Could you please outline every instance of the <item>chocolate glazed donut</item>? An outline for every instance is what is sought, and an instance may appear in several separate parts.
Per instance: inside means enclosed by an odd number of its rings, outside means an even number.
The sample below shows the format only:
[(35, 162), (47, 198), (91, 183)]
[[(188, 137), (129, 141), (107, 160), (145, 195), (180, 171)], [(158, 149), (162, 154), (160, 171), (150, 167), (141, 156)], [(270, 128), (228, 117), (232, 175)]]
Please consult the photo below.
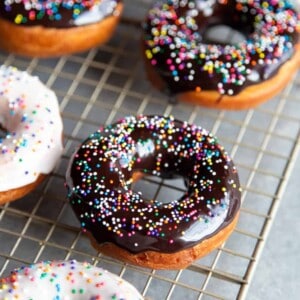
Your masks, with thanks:
[[(156, 268), (179, 268), (184, 267), (207, 252), (191, 256), (188, 263), (184, 257), (172, 262), (170, 256), (182, 253), (184, 249), (191, 249), (221, 232), (230, 225), (232, 230), (237, 218), (240, 205), (240, 187), (237, 171), (231, 159), (213, 136), (203, 129), (169, 117), (153, 116), (141, 116), (137, 117), (128, 117), (91, 135), (80, 147), (70, 163), (66, 176), (70, 202), (81, 223), (82, 228), (89, 233), (96, 248), (110, 255), (144, 266)], [(141, 192), (133, 192), (130, 185), (137, 173), (165, 178), (183, 177), (187, 184), (185, 193), (177, 200), (170, 199), (165, 203), (144, 199)], [(118, 249), (117, 254), (110, 250), (105, 252), (105, 246), (114, 244)], [(152, 262), (149, 253), (160, 255), (160, 262)], [(147, 253), (147, 258), (137, 259), (141, 253)], [(219, 240), (214, 246), (205, 250), (211, 250), (219, 245)]]
[(117, 25), (123, 8), (122, 0), (88, 0), (90, 1), (76, 0), (69, 1), (63, 0), (58, 0), (54, 1), (50, 0), (37, 1), (13, 0), (4, 0), (0, 2), (0, 46), (5, 50), (14, 53), (26, 56), (43, 57), (53, 57), (71, 53), (84, 51), (108, 41)]
[[(299, 15), (288, 0), (185, 0), (159, 1), (149, 12), (144, 25), (143, 48), (148, 76), (151, 82), (158, 88), (167, 91), (179, 99), (216, 108), (239, 109), (253, 107), (277, 94), (290, 81), (293, 74), (298, 70), (300, 63), (299, 38), (300, 26), (300, 19)], [(206, 39), (207, 29), (217, 25), (225, 25), (243, 34), (246, 39), (231, 44), (228, 36), (228, 44), (219, 43)]]

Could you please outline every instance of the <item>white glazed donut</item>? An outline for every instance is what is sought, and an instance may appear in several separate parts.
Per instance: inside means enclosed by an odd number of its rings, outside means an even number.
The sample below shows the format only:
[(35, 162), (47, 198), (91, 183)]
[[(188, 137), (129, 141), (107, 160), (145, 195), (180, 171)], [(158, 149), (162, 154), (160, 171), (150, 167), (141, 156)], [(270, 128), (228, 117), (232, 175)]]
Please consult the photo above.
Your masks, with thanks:
[(12, 67), (0, 66), (0, 124), (1, 128), (0, 143), (0, 204), (17, 199), (21, 197), (35, 187), (35, 183), (39, 182), (44, 175), (50, 173), (53, 169), (63, 150), (62, 139), (62, 129), (63, 127), (58, 104), (57, 99), (53, 91), (48, 88), (36, 77), (30, 76), (28, 73), (20, 71)]
[(143, 298), (133, 286), (121, 278), (103, 269), (91, 265), (87, 263), (81, 263), (74, 260), (70, 261), (61, 261), (43, 262), (26, 267), (23, 267), (12, 272), (10, 276), (0, 280), (0, 299), (5, 300), (19, 299), (44, 300), (101, 300), (106, 300), (110, 299), (121, 300), (135, 300)]

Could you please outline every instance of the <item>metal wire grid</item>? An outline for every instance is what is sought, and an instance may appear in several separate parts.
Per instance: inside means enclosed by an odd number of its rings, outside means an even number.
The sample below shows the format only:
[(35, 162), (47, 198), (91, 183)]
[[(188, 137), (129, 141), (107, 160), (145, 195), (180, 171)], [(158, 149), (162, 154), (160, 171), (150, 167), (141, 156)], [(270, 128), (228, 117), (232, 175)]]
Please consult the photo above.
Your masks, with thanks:
[[(300, 147), (299, 141), (300, 107), (300, 78), (299, 73), (279, 96), (254, 110), (236, 112), (211, 110), (182, 103), (172, 104), (169, 99), (152, 88), (145, 77), (140, 51), (140, 36), (138, 27), (121, 24), (112, 40), (106, 45), (83, 54), (46, 60), (26, 59), (1, 53), (0, 62), (18, 67), (36, 75), (57, 93), (64, 122), (64, 132), (65, 152), (55, 171), (39, 188), (23, 199), (4, 206), (0, 211), (0, 276), (6, 276), (10, 270), (23, 264), (52, 259), (74, 259), (88, 261), (101, 266), (123, 277), (135, 285), (143, 295), (150, 299), (244, 299), (271, 225), (274, 219)], [(126, 115), (147, 114), (171, 114), (180, 119), (203, 126), (218, 136), (221, 142), (232, 156), (238, 168), (243, 189), (243, 204), (237, 228), (223, 246), (193, 264), (185, 270), (175, 271), (155, 271), (124, 264), (96, 252), (91, 246), (87, 238), (80, 232), (79, 225), (67, 201), (64, 183), (64, 175), (72, 152), (88, 134), (97, 130), (100, 125), (108, 124)], [(152, 177), (139, 181), (137, 185), (147, 197), (163, 201), (166, 195), (178, 198), (185, 188), (181, 181), (160, 180)]]

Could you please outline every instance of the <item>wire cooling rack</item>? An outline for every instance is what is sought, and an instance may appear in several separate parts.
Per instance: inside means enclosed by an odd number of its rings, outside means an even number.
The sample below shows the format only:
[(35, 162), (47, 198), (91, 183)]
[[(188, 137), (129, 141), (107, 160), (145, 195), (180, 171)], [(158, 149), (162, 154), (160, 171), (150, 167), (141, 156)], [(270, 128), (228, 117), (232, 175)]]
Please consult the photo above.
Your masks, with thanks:
[[(149, 299), (244, 299), (271, 225), (274, 219), (300, 147), (299, 139), (300, 109), (300, 75), (298, 74), (278, 96), (254, 110), (236, 112), (212, 110), (183, 103), (171, 103), (167, 97), (153, 89), (146, 79), (140, 49), (140, 27), (121, 23), (110, 43), (85, 53), (48, 60), (27, 59), (0, 52), (0, 62), (9, 65), (13, 65), (30, 73), (39, 76), (42, 81), (55, 91), (58, 97), (64, 122), (64, 134), (65, 152), (55, 171), (40, 187), (24, 198), (0, 208), (0, 276), (6, 276), (14, 267), (43, 260), (72, 259), (87, 261), (105, 268), (123, 277), (136, 286), (139, 291)], [(197, 261), (185, 270), (175, 271), (155, 271), (128, 265), (101, 255), (93, 249), (85, 235), (81, 233), (78, 222), (72, 211), (66, 198), (66, 190), (64, 186), (64, 176), (70, 157), (74, 150), (87, 135), (97, 130), (100, 125), (106, 125), (126, 115), (157, 114), (171, 114), (176, 118), (200, 125), (219, 137), (220, 141), (232, 156), (238, 168), (243, 189), (243, 203), (237, 228), (224, 245), (207, 256)], [(147, 178), (138, 182), (138, 188), (143, 190), (145, 197), (163, 201), (165, 195), (179, 197), (185, 188), (181, 181), (161, 180), (154, 178)]]

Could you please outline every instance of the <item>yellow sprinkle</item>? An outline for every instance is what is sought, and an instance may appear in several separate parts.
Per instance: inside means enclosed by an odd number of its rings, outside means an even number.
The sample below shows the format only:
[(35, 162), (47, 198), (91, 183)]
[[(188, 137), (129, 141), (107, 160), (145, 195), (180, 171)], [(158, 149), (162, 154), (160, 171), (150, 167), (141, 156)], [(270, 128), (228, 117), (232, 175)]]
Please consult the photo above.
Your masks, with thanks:
[(146, 56), (148, 59), (152, 59), (153, 55), (152, 56), (151, 49), (150, 51), (149, 49), (145, 51)]
[(22, 22), (23, 16), (20, 14), (18, 14), (15, 18), (15, 22), (16, 24), (20, 24)]
[(75, 15), (79, 15), (80, 14), (80, 10), (78, 9), (74, 9), (73, 11)]
[(264, 58), (265, 56), (265, 54), (264, 53), (260, 53), (259, 56), (260, 58)]

